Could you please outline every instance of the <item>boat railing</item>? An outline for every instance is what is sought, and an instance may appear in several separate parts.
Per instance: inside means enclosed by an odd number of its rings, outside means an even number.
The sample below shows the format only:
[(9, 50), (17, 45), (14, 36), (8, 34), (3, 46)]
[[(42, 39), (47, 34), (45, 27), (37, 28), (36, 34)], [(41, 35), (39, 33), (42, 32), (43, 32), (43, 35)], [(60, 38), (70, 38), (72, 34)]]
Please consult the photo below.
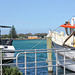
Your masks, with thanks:
[[(72, 48), (65, 48), (61, 49), (57, 48), (53, 48), (49, 49), (37, 49), (23, 50), (16, 50), (13, 52), (14, 51), (10, 51), (6, 50), (8, 51), (4, 50), (1, 50), (0, 53), (0, 68), (1, 72), (0, 70), (1, 74), (2, 75), (2, 67), (5, 66), (12, 66), (10, 65), (15, 66), (19, 69), (24, 70), (25, 70), (25, 75), (27, 75), (27, 70), (30, 69), (35, 69), (35, 73), (34, 71), (35, 75), (37, 75), (38, 72), (37, 71), (38, 68), (43, 68), (48, 67), (46, 68), (51, 67), (56, 67), (56, 75), (58, 75), (58, 67), (62, 65), (63, 67), (64, 65), (64, 75), (65, 75), (65, 70), (66, 72), (65, 66), (70, 65), (75, 65), (75, 64), (66, 64), (66, 60), (67, 61), (71, 59), (66, 59), (66, 54), (64, 53), (68, 52), (72, 52), (73, 51), (74, 53), (75, 49), (74, 48), (70, 49)], [(14, 53), (15, 52), (16, 53), (15, 58), (16, 62), (14, 63), (2, 63), (2, 53)], [(38, 62), (38, 54), (40, 53), (47, 53), (45, 54), (50, 53), (55, 53), (56, 55), (56, 59), (49, 60), (48, 61), (46, 57), (45, 60), (39, 61)], [(64, 57), (63, 55), (64, 58), (59, 60), (59, 61), (63, 61), (63, 64), (59, 65), (57, 64), (58, 62), (58, 54), (59, 52), (63, 52), (64, 54), (63, 53)], [(41, 63), (49, 63), (50, 62), (56, 62), (56, 64), (47, 65), (39, 66), (36, 64)], [(29, 61), (28, 63), (27, 58), (28, 60), (27, 56), (28, 58), (28, 54), (30, 58), (33, 59), (34, 57), (34, 61)], [(18, 61), (20, 57), (20, 61), (22, 57), (19, 56), (23, 56), (24, 57), (23, 61), (24, 59), (24, 62), (18, 62)], [(27, 64), (30, 64), (33, 63), (36, 65), (32, 67), (31, 66), (29, 67), (28, 68)], [(23, 65), (25, 66), (21, 67), (19, 66), (23, 64)], [(34, 54), (33, 58), (32, 56), (31, 53), (32, 54)], [(75, 60), (74, 58), (71, 60)], [(40, 59), (41, 57), (42, 56), (39, 57)], [(10, 57), (13, 58), (15, 57)], [(52, 51), (51, 52), (51, 50), (52, 50)], [(47, 55), (46, 54), (46, 56), (47, 56)], [(8, 58), (9, 58), (9, 57), (8, 56)]]

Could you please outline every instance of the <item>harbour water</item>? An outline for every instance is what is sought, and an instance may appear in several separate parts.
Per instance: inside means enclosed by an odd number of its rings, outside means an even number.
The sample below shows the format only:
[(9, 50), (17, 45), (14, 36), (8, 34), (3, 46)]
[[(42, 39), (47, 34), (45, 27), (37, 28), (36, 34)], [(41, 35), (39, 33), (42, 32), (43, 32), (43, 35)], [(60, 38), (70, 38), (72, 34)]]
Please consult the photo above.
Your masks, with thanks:
[[(33, 49), (46, 49), (47, 46), (47, 44), (46, 44), (46, 40), (42, 40), (42, 41), (41, 40), (15, 40), (13, 41), (13, 44), (16, 50), (25, 50), (26, 49), (28, 50), (28, 49), (32, 49), (33, 48)], [(48, 68), (47, 67), (46, 68), (37, 68), (37, 75), (48, 75)], [(37, 54), (37, 61), (46, 61), (47, 58), (47, 53), (39, 53), (39, 54)], [(27, 62), (31, 62), (32, 61), (33, 62), (35, 60), (35, 54), (29, 54), (27, 55)], [(27, 75), (35, 75), (35, 69), (29, 69), (27, 70)], [(65, 74), (63, 73), (64, 72), (64, 69), (62, 67), (58, 67), (58, 73), (59, 75)], [(24, 55), (22, 55), (18, 58), (18, 61), (19, 63), (24, 63)], [(47, 65), (47, 63), (37, 63), (37, 66), (46, 66)], [(31, 63), (31, 64), (27, 64), (27, 67), (35, 67), (35, 64), (34, 63)], [(52, 75), (56, 75), (56, 67), (53, 67), (53, 74)], [(68, 70), (66, 70), (66, 74), (69, 74), (69, 73), (71, 74), (72, 72)], [(53, 56), (52, 56), (53, 60), (55, 60), (55, 53), (53, 53)], [(19, 67), (24, 67), (24, 64), (21, 65), (19, 65)], [(23, 75), (24, 75), (24, 73), (25, 71), (24, 70), (21, 70), (22, 73), (23, 73)], [(53, 62), (53, 65), (55, 65), (57, 63)], [(18, 52), (15, 53), (15, 57)], [(13, 63), (17, 62), (14, 60)], [(40, 42), (39, 44), (36, 43)], [(41, 42), (40, 41), (41, 41)], [(36, 44), (37, 44), (37, 45)]]

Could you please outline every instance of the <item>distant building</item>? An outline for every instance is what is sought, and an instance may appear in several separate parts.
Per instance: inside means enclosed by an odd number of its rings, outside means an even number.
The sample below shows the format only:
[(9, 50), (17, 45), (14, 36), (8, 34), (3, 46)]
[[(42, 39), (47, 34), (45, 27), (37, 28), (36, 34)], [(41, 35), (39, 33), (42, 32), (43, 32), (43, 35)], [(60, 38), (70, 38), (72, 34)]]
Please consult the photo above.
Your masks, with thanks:
[(28, 39), (38, 39), (38, 36), (28, 36)]

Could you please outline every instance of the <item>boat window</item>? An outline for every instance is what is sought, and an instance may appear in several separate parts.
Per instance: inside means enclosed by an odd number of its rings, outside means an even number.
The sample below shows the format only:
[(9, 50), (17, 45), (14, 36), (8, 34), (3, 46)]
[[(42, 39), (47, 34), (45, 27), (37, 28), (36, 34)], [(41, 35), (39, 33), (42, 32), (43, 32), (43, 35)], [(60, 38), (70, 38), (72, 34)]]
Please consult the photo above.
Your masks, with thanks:
[(69, 35), (70, 35), (70, 29), (69, 28), (65, 28), (66, 34)]
[[(74, 30), (75, 32), (75, 27)], [(75, 34), (74, 35), (75, 37)]]
[(12, 45), (13, 40), (9, 39), (2, 39), (0, 43), (0, 45)]

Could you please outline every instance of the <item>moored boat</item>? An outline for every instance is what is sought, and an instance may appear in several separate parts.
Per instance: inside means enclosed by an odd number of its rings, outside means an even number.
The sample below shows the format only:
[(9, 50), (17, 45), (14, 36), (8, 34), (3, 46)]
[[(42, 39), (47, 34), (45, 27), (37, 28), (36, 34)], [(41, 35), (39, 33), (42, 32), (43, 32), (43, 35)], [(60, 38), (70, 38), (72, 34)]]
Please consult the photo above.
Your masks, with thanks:
[[(10, 60), (15, 59), (14, 55), (15, 49), (13, 45), (12, 46), (13, 39), (9, 38), (11, 39), (2, 39), (1, 36), (1, 29), (0, 32), (0, 49), (4, 51), (8, 51), (7, 52), (2, 54), (4, 62), (6, 60)], [(0, 25), (0, 28), (12, 28), (9, 26), (4, 26)], [(11, 54), (10, 52), (11, 50)]]
[(64, 62), (65, 61), (59, 61), (62, 59), (64, 60), (64, 53), (65, 53), (65, 57), (66, 59), (65, 63), (67, 64), (71, 64), (69, 65), (65, 65), (65, 69), (66, 68), (72, 71), (75, 71), (75, 50), (74, 52), (75, 48), (75, 27), (74, 20), (75, 22), (75, 18), (74, 16), (71, 20), (71, 24), (70, 25), (70, 21), (68, 21), (64, 24), (59, 27), (64, 27), (65, 31), (65, 35), (64, 36), (64, 32), (60, 31), (62, 32), (60, 33), (53, 31), (49, 31), (49, 35), (51, 35), (52, 39), (52, 43), (54, 48), (58, 48), (62, 50), (65, 48), (68, 50), (73, 50), (69, 52), (67, 50), (67, 52), (58, 52), (58, 64), (64, 67)]

